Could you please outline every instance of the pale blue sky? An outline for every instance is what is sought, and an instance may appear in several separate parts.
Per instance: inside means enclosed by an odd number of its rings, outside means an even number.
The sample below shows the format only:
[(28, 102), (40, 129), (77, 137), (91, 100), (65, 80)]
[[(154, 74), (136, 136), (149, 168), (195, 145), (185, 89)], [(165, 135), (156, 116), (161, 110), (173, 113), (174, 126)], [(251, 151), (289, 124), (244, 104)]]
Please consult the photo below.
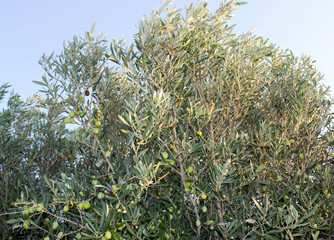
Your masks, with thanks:
[[(29, 1), (21, 0), (1, 0), (0, 5), (0, 84), (8, 82), (12, 85), (11, 89), (20, 94), (24, 100), (38, 90), (39, 86), (33, 84), (31, 80), (40, 80), (43, 73), (42, 69), (38, 62), (43, 53), (49, 54), (55, 51), (59, 53), (62, 49), (63, 41), (71, 40), (74, 35), (83, 36), (85, 32), (89, 31), (94, 21), (96, 21), (95, 33), (103, 32), (111, 38), (120, 39), (124, 38), (131, 40), (133, 34), (137, 32), (137, 24), (144, 14), (149, 15), (152, 9), (159, 7), (161, 0), (63, 0), (51, 1), (33, 0)], [(256, 33), (270, 39), (274, 43), (284, 49), (289, 48), (297, 55), (305, 54), (310, 56), (317, 61), (316, 66), (325, 76), (325, 84), (330, 85), (334, 97), (334, 67), (333, 63), (334, 49), (334, 0), (328, 0), (314, 1), (310, 0), (250, 0), (247, 5), (242, 5), (231, 22), (237, 24), (235, 31), (239, 33), (249, 31), (254, 25), (257, 29)], [(180, 8), (196, 1), (186, 0), (175, 0), (173, 4)], [(221, 0), (208, 0), (209, 7), (213, 12), (219, 5)], [(5, 106), (5, 101), (0, 104), (1, 109)]]

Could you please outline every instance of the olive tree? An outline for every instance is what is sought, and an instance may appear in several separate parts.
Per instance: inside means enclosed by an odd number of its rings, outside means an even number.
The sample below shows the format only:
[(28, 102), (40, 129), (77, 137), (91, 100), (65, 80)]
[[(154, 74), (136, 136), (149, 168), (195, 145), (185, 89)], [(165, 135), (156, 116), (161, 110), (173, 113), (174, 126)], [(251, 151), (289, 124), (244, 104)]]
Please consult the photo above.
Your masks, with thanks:
[[(0, 123), (1, 127), (0, 136), (0, 186), (1, 190), (0, 205), (0, 219), (1, 223), (0, 232), (1, 237), (8, 229), (5, 222), (11, 214), (16, 212), (15, 206), (25, 205), (16, 201), (24, 198), (27, 194), (36, 199), (41, 198), (43, 194), (46, 195), (48, 190), (42, 176), (59, 179), (62, 171), (68, 168), (67, 158), (71, 157), (71, 147), (73, 144), (67, 139), (68, 130), (66, 130), (62, 120), (59, 125), (59, 117), (56, 109), (46, 112), (41, 110), (41, 106), (44, 102), (36, 95), (32, 98), (23, 102), (17, 94), (12, 94), (9, 98), (7, 106), (0, 114)], [(5, 240), (8, 236), (4, 235)]]
[(48, 187), (48, 197), (33, 198), (28, 195), (13, 204), (19, 208), (7, 223), (13, 225), (13, 235), (22, 227), (26, 234), (53, 239), (244, 239), (248, 238), (271, 239), (300, 237), (306, 239), (332, 236), (333, 214), (333, 150), (334, 136), (329, 89), (321, 84), (322, 77), (308, 56), (296, 57), (291, 51), (283, 50), (251, 32), (235, 35), (229, 21), (238, 3), (231, 1), (224, 3), (214, 14), (209, 11), (205, 2), (184, 9), (166, 9), (168, 1), (139, 23), (139, 29), (131, 45), (113, 40), (108, 48), (106, 39), (93, 36), (93, 30), (82, 38), (76, 37), (65, 46), (63, 52), (56, 56), (43, 56), (41, 63), (47, 73), (39, 83), (48, 97), (44, 107), (56, 109), (73, 131), (68, 138), (74, 145), (73, 153), (59, 173), (61, 177), (43, 177)]

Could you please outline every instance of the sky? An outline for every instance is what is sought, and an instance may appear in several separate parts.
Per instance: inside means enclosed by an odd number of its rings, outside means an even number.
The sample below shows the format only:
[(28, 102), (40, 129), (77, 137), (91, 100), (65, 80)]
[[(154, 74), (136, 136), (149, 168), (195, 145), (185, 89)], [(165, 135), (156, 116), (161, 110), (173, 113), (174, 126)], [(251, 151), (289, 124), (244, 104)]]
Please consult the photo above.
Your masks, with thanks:
[[(132, 40), (132, 36), (137, 33), (138, 22), (144, 15), (149, 16), (152, 10), (158, 8), (162, 2), (161, 0), (61, 0), (54, 1), (36, 0), (27, 1), (20, 0), (2, 0), (0, 4), (0, 84), (7, 83), (11, 85), (10, 91), (17, 93), (24, 99), (30, 97), (41, 88), (31, 81), (40, 80), (44, 73), (38, 62), (43, 53), (50, 55), (54, 50), (56, 54), (62, 52), (63, 42), (72, 40), (74, 35), (82, 36), (88, 31), (96, 20), (95, 34), (102, 32), (108, 35), (108, 41), (112, 38)], [(315, 1), (311, 0), (249, 0), (248, 4), (239, 6), (240, 11), (236, 12), (230, 23), (236, 24), (235, 33), (244, 33), (255, 27), (257, 33), (283, 49), (291, 49), (297, 57), (306, 54), (316, 61), (316, 67), (325, 77), (324, 84), (331, 87), (334, 98), (334, 67), (333, 63), (334, 49), (334, 30), (332, 26), (334, 22), (334, 0)], [(184, 7), (197, 0), (174, 0), (173, 6)], [(214, 11), (219, 7), (221, 0), (208, 0), (209, 10)], [(0, 109), (6, 107), (6, 99), (0, 103)]]

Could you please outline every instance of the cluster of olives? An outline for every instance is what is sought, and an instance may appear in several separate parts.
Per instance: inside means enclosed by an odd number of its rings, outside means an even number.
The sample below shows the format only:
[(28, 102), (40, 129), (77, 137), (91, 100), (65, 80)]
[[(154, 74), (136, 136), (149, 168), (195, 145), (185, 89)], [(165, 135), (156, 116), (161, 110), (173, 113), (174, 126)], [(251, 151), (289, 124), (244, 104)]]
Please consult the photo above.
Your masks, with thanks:
[(81, 117), (84, 117), (87, 112), (87, 110), (81, 110), (79, 105), (78, 110), (79, 111), (75, 112), (73, 110), (69, 112), (69, 117), (65, 118), (64, 122), (66, 123), (64, 124), (73, 123), (74, 123), (74, 118), (75, 116), (83, 118)]
[(164, 160), (166, 160), (168, 165), (172, 166), (175, 165), (175, 160), (171, 159), (168, 159), (169, 156), (167, 152), (162, 152), (162, 154), (161, 154)]

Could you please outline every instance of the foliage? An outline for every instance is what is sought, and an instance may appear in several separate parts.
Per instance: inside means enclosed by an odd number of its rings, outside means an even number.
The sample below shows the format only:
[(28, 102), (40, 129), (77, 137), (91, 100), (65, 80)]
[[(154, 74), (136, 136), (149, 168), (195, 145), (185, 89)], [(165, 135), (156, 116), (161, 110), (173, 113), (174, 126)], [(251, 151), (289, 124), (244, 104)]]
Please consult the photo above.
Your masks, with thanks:
[(108, 49), (106, 39), (92, 37), (93, 28), (84, 38), (75, 38), (66, 45), (60, 55), (43, 56), (41, 62), (46, 74), (37, 84), (42, 85), (45, 98), (37, 97), (25, 103), (16, 96), (11, 97), (8, 109), (2, 112), (1, 117), (1, 187), (5, 189), (1, 202), (4, 238), (25, 236), (34, 239), (209, 239), (315, 239), (333, 236), (333, 155), (334, 133), (329, 90), (321, 85), (321, 77), (308, 57), (297, 58), (291, 51), (284, 51), (251, 32), (236, 36), (228, 22), (238, 2), (226, 2), (212, 15), (205, 4), (191, 5), (183, 12), (179, 9), (166, 9), (167, 2), (140, 23), (132, 45), (113, 40)]
[[(42, 177), (43, 176), (54, 178), (59, 178), (62, 170), (67, 169), (69, 163), (66, 157), (71, 158), (69, 154), (70, 148), (69, 140), (64, 137), (67, 131), (64, 124), (60, 123), (55, 108), (45, 113), (39, 110), (41, 100), (37, 95), (25, 103), (20, 99), (18, 95), (12, 95), (8, 102), (8, 109), (2, 111), (0, 120), (1, 124), (1, 135), (0, 165), (1, 175), (0, 179), (1, 195), (1, 204), (0, 208), (2, 213), (15, 211), (12, 205), (17, 199), (24, 198), (25, 192), (35, 194), (48, 191)], [(1, 215), (1, 220), (4, 220)], [(0, 225), (5, 226), (5, 224)]]

